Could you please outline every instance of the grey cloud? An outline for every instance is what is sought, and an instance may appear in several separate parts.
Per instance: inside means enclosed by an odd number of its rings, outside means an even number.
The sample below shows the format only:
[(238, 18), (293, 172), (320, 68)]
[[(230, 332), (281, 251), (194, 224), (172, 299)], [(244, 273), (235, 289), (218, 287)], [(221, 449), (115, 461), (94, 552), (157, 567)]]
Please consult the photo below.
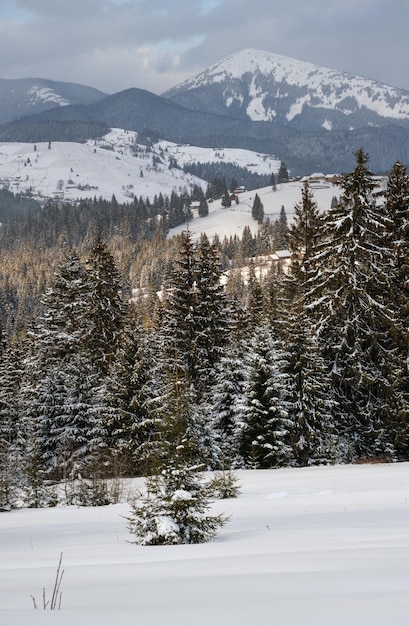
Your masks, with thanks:
[[(109, 92), (136, 86), (160, 93), (180, 81), (202, 70), (226, 56), (243, 48), (253, 47), (362, 75), (409, 89), (409, 79), (405, 66), (409, 51), (409, 43), (406, 33), (409, 14), (409, 0), (332, 0), (294, 0), (287, 2), (279, 0), (164, 0), (27, 0), (6, 0), (0, 11), (0, 77), (35, 76), (86, 83)], [(12, 6), (28, 12), (25, 20), (12, 20)]]

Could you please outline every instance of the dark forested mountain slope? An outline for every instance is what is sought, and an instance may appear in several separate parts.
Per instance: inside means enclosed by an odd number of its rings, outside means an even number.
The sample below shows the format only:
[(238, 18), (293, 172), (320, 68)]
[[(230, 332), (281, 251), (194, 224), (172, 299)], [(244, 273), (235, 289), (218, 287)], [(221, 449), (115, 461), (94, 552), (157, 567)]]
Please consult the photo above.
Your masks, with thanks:
[(104, 93), (94, 88), (77, 84), (50, 80), (39, 78), (24, 78), (22, 79), (0, 79), (0, 123), (4, 123), (56, 107), (62, 107), (73, 104), (88, 104), (96, 101), (104, 97)]

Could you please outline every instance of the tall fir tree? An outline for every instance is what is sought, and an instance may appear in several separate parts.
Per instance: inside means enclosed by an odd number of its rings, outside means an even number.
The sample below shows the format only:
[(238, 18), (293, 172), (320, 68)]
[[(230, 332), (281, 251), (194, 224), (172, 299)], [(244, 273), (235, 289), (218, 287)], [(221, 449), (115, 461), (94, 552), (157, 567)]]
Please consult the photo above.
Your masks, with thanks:
[(281, 373), (281, 355), (277, 347), (277, 341), (271, 328), (268, 323), (261, 323), (255, 330), (249, 342), (247, 355), (248, 363), (247, 367), (248, 375), (245, 386), (245, 404), (243, 412), (243, 425), (240, 444), (240, 451), (246, 467), (263, 469), (292, 464), (293, 458), (289, 440), (291, 424), (289, 420), (283, 396), (283, 389), (285, 385), (285, 375)]
[(197, 365), (197, 375), (196, 386), (198, 390), (206, 391), (211, 385), (214, 375), (214, 369), (221, 357), (231, 325), (231, 314), (225, 292), (221, 282), (221, 264), (217, 244), (210, 244), (207, 234), (202, 234), (198, 245), (195, 287), (196, 295), (196, 305), (194, 313), (195, 331), (196, 335), (195, 346)]
[(98, 402), (98, 384), (96, 374), (85, 351), (83, 340), (86, 332), (86, 319), (89, 299), (86, 273), (76, 253), (70, 249), (65, 249), (62, 260), (56, 271), (53, 285), (48, 289), (43, 299), (44, 315), (32, 333), (31, 353), (25, 360), (21, 392), (26, 418), (30, 423), (31, 442), (35, 463), (42, 464), (42, 469), (49, 478), (57, 479), (85, 469), (89, 465), (95, 425), (94, 407)]
[(104, 385), (104, 396), (101, 418), (105, 431), (103, 438), (105, 451), (104, 455), (111, 464), (111, 473), (118, 475), (150, 474), (155, 466), (156, 445), (155, 441), (157, 426), (154, 410), (154, 399), (158, 391), (154, 385), (155, 351), (155, 343), (152, 330), (144, 327), (140, 317), (132, 309), (124, 327), (114, 363)]
[(198, 363), (196, 357), (196, 320), (195, 316), (197, 299), (195, 286), (196, 276), (196, 250), (189, 231), (183, 231), (180, 236), (179, 253), (174, 265), (165, 296), (160, 332), (162, 344), (163, 357), (167, 368), (172, 371), (178, 370), (178, 376), (193, 383), (197, 378)]
[(397, 161), (389, 174), (385, 194), (385, 211), (388, 218), (386, 237), (391, 261), (390, 274), (389, 296), (390, 304), (394, 310), (396, 320), (390, 327), (390, 335), (392, 344), (395, 348), (395, 366), (391, 371), (391, 384), (393, 388), (396, 408), (391, 414), (390, 428), (392, 432), (394, 443), (400, 458), (408, 459), (409, 452), (409, 373), (408, 369), (409, 351), (409, 177), (405, 166)]
[(20, 389), (22, 377), (23, 345), (14, 342), (5, 348), (3, 355), (3, 359), (0, 363), (0, 487), (0, 510), (9, 510), (18, 505), (19, 498), (24, 480), (22, 469), (25, 444), (24, 422), (20, 402)]
[(87, 347), (89, 354), (102, 376), (108, 373), (119, 345), (120, 334), (123, 326), (125, 311), (125, 305), (122, 298), (122, 289), (121, 278), (112, 254), (109, 250), (100, 233), (98, 233), (91, 248), (86, 265), (88, 286), (87, 323), (82, 340)]
[(288, 222), (286, 213), (284, 205), (282, 206), (280, 212), (279, 219), (275, 221), (274, 225), (273, 244), (273, 248), (275, 251), (280, 250), (284, 250), (288, 248)]
[(341, 452), (343, 448), (337, 440), (339, 453), (336, 454), (336, 436), (332, 425), (336, 407), (326, 365), (319, 351), (317, 340), (308, 310), (309, 298), (309, 283), (313, 274), (313, 267), (311, 262), (318, 247), (321, 220), (310, 188), (307, 181), (302, 188), (302, 201), (295, 205), (294, 218), (289, 230), (289, 249), (291, 256), (291, 262), (287, 273), (282, 277), (277, 318), (275, 324), (279, 331), (279, 344), (283, 355), (282, 370), (286, 375), (286, 386), (284, 392), (286, 407), (291, 424), (290, 439), (295, 465), (309, 465), (342, 460)]
[(288, 246), (291, 257), (291, 274), (297, 281), (297, 283), (306, 283), (309, 279), (309, 271), (311, 258), (314, 256), (321, 234), (321, 217), (319, 213), (317, 205), (310, 187), (308, 181), (305, 181), (303, 185), (301, 202), (295, 203), (293, 219), (288, 230)]
[(263, 204), (260, 199), (259, 195), (256, 193), (253, 201), (252, 210), (252, 216), (257, 222), (261, 224), (263, 222), (264, 216), (264, 208)]
[(317, 328), (320, 345), (327, 362), (337, 396), (340, 417), (339, 432), (349, 437), (356, 456), (394, 455), (393, 447), (385, 424), (386, 416), (390, 410), (391, 387), (388, 378), (391, 355), (385, 341), (385, 331), (390, 323), (385, 296), (388, 292), (387, 257), (384, 243), (385, 225), (381, 210), (376, 206), (374, 192), (377, 184), (367, 166), (368, 155), (360, 148), (356, 153), (356, 166), (353, 172), (345, 176), (341, 184), (343, 191), (339, 205), (330, 208), (325, 226), (325, 236), (318, 252), (316, 262), (320, 267), (320, 272), (312, 279), (314, 300), (310, 307), (318, 313)]

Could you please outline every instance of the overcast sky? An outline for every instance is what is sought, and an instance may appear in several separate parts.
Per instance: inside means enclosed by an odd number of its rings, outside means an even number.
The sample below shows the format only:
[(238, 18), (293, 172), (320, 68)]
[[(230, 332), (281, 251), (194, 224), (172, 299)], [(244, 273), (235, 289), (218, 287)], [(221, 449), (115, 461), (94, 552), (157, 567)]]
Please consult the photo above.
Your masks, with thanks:
[(343, 70), (409, 90), (409, 0), (0, 0), (0, 78), (38, 77), (85, 84), (111, 94), (133, 86), (159, 94), (231, 54), (245, 48), (264, 50), (339, 70)]

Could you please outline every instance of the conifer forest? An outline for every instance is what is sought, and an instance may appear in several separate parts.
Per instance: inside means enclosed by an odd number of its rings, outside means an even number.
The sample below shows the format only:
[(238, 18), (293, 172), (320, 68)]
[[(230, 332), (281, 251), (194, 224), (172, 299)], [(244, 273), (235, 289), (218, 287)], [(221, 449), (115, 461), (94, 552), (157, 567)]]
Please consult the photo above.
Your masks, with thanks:
[[(177, 463), (215, 470), (226, 470), (409, 459), (409, 176), (401, 162), (395, 162), (381, 191), (369, 169), (369, 156), (360, 148), (355, 154), (355, 169), (339, 181), (339, 198), (323, 213), (318, 211), (310, 185), (306, 182), (289, 226), (284, 218), (274, 223), (261, 219), (256, 237), (247, 229), (238, 237), (193, 240), (188, 229), (169, 239), (170, 227), (188, 222), (191, 199), (206, 203), (199, 188), (191, 195), (134, 199), (130, 204), (99, 200), (82, 201), (79, 205), (46, 206), (42, 209), (1, 192), (0, 243), (0, 510), (22, 501), (29, 507), (54, 506), (60, 497), (54, 486), (63, 484), (66, 502), (86, 504), (110, 501), (105, 481), (128, 476), (150, 476)], [(278, 262), (263, 274), (257, 271), (257, 257), (285, 248), (290, 251), (290, 263), (285, 268)]]

